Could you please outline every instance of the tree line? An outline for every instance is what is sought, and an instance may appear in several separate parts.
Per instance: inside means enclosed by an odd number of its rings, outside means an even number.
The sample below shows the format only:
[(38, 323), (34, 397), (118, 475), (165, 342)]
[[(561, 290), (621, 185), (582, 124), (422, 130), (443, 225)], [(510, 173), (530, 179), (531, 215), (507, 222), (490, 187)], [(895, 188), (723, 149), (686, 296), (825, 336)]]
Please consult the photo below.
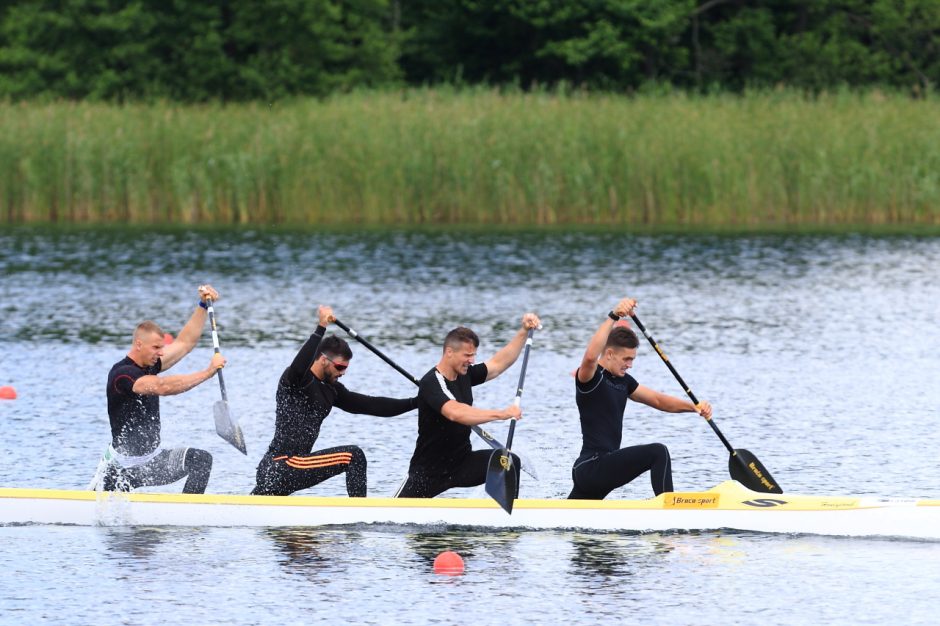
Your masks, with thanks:
[(705, 93), (786, 87), (815, 92), (839, 88), (886, 88), (925, 98), (940, 81), (940, 0), (263, 0), (9, 0), (0, 4), (0, 97), (9, 100), (57, 99), (115, 101), (167, 100), (184, 102), (277, 100), (299, 96), (322, 96), (359, 89), (443, 85), (589, 90), (620, 93), (678, 89)]

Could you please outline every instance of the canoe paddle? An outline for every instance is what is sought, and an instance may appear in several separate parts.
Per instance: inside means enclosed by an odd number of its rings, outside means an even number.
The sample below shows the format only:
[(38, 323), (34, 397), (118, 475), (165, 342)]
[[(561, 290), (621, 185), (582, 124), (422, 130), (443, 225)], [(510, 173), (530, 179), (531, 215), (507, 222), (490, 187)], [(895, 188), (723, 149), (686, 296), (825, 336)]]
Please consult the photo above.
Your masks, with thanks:
[[(221, 368), (216, 373), (219, 381), (222, 399), (214, 404), (213, 409), (216, 430), (217, 434), (247, 456), (247, 451), (243, 434), (238, 424), (232, 417), (228, 403), (226, 390)], [(212, 299), (207, 297), (207, 311), (209, 316), (214, 350), (216, 354), (220, 353), (220, 348)]]
[[(732, 478), (754, 491), (781, 494), (783, 491), (760, 461), (752, 453), (745, 449), (734, 449), (716, 425), (713, 418), (706, 420), (730, 453), (729, 464), (729, 471)], [(633, 321), (658, 354), (694, 404), (698, 407), (699, 401), (671, 363), (667, 356), (655, 340), (647, 331), (636, 315), (630, 315)]]
[[(505, 447), (492, 451), (487, 470), (485, 486), (486, 491), (507, 513), (512, 514), (513, 504), (519, 489), (519, 468), (515, 465), (511, 452), (511, 446), (517, 419), (512, 419)], [(521, 405), (521, 399), (530, 349), (533, 339), (534, 329), (528, 330), (520, 376), (514, 403), (517, 407)]]
[[(368, 341), (362, 337), (354, 330), (339, 320), (334, 318), (334, 322), (351, 337), (355, 339), (397, 371), (407, 378), (417, 386), (420, 385), (420, 381), (415, 377), (389, 358)], [(486, 442), (489, 446), (495, 450), (505, 449), (505, 446), (478, 425), (474, 425), (470, 428)], [(522, 470), (524, 471), (537, 481), (539, 480), (535, 467), (530, 460), (529, 460), (520, 453), (516, 453), (520, 460)]]

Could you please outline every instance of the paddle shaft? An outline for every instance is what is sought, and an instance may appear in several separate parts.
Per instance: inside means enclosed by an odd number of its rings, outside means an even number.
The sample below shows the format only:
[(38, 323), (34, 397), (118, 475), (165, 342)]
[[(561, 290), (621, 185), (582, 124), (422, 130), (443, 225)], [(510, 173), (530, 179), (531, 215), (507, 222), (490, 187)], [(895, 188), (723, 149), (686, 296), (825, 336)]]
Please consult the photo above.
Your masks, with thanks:
[[(669, 370), (682, 387), (690, 399), (696, 407), (700, 404), (695, 395), (682, 378), (672, 364), (667, 356), (653, 337), (648, 332), (636, 315), (631, 315), (631, 318), (661, 358)], [(706, 418), (707, 422), (718, 436), (724, 445), (731, 454), (735, 456), (736, 452), (712, 419)]]
[(394, 369), (413, 382), (415, 385), (419, 385), (420, 381), (388, 357), (355, 331), (345, 324), (337, 319), (333, 320), (339, 327), (389, 365)]
[[(520, 406), (529, 355), (531, 345), (533, 341), (534, 329), (529, 329), (527, 335), (518, 385), (514, 403), (516, 406)], [(509, 430), (506, 443), (506, 449), (511, 451), (511, 446), (517, 419), (512, 419)]]
[[(416, 386), (420, 386), (420, 381), (388, 357), (360, 335), (354, 330), (339, 320), (334, 318), (334, 322), (344, 331), (363, 345), (377, 356), (415, 384)], [(471, 429), (494, 449), (499, 449), (504, 447), (500, 442), (487, 432), (477, 425), (472, 425)]]
[[(511, 450), (512, 441), (517, 420), (513, 418), (509, 430), (506, 446), (492, 452), (488, 463), (485, 484), (486, 491), (507, 513), (512, 514), (513, 504), (519, 489), (519, 468), (514, 466)], [(534, 329), (528, 329), (525, 344), (525, 352), (516, 393), (513, 403), (516, 407), (520, 406), (530, 348), (533, 339)]]
[[(220, 347), (213, 305), (213, 301), (210, 297), (206, 299), (207, 306), (207, 310), (210, 322), (211, 332), (213, 343), (214, 351), (216, 354), (220, 353)], [(216, 372), (219, 382), (221, 391), (222, 401), (227, 404), (227, 394), (221, 369), (217, 369)]]

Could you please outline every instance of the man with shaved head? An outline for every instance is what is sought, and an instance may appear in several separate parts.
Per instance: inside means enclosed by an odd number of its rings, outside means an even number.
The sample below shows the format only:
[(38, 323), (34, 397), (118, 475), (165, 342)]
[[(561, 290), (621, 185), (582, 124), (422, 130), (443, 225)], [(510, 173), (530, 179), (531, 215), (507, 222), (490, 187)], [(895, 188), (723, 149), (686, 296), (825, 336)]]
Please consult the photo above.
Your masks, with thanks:
[(200, 338), (207, 317), (208, 299), (217, 300), (219, 293), (208, 284), (198, 287), (199, 300), (190, 318), (173, 342), (166, 346), (162, 329), (152, 321), (143, 321), (135, 330), (131, 347), (125, 358), (114, 365), (110, 371), (107, 383), (108, 409), (112, 439), (92, 486), (96, 483), (99, 476), (103, 478), (103, 489), (107, 491), (128, 491), (137, 487), (169, 484), (186, 477), (183, 493), (204, 493), (212, 466), (212, 456), (205, 450), (184, 447), (167, 449), (161, 447), (159, 397), (183, 393), (210, 379), (227, 361), (219, 354), (214, 354), (206, 368), (187, 374), (160, 376), (193, 350)]

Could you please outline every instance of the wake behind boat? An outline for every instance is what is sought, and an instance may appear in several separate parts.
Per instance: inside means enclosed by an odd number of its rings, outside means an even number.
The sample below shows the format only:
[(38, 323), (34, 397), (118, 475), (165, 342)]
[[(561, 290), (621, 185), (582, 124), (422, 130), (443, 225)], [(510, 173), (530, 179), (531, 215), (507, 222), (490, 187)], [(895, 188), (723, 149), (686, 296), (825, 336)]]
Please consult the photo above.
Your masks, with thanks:
[(677, 531), (702, 531), (723, 529), (775, 533), (870, 537), (895, 537), (940, 540), (940, 500), (884, 499), (869, 497), (769, 494), (752, 491), (731, 479), (707, 491), (665, 493), (647, 500), (568, 500), (518, 499), (509, 516), (491, 499), (434, 499), (216, 495), (202, 494), (105, 493), (91, 491), (0, 488), (0, 524), (119, 525), (221, 527), (302, 527), (362, 524), (390, 524), (414, 526), (452, 526), (511, 529), (581, 529), (590, 531), (631, 533)]

